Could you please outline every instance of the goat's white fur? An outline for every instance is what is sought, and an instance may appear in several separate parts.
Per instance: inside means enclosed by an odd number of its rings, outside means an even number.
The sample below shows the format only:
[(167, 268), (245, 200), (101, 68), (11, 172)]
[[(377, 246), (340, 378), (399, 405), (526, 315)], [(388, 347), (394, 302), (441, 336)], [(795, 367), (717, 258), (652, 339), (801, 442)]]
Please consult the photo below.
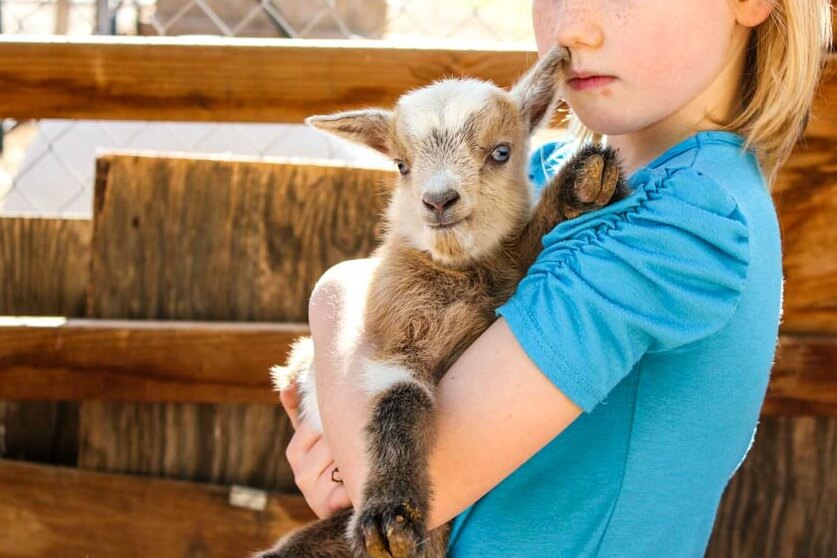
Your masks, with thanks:
[(364, 364), (363, 373), (363, 383), (365, 390), (369, 395), (374, 396), (385, 391), (398, 384), (403, 383), (410, 383), (419, 384), (412, 373), (405, 367), (398, 364), (387, 362), (378, 362), (367, 359)]
[(436, 82), (433, 86), (424, 88), (408, 93), (399, 100), (398, 108), (409, 115), (404, 124), (410, 135), (417, 139), (425, 136), (434, 130), (456, 130), (462, 127), (471, 115), (485, 105), (493, 92), (503, 93), (501, 89), (491, 83), (474, 79), (450, 79)]

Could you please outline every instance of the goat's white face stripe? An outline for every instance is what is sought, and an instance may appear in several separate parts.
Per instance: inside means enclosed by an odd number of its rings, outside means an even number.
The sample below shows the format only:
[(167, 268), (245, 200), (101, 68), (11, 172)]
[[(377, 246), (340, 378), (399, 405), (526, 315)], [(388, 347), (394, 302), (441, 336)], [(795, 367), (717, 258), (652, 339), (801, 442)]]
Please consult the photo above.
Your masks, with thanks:
[(473, 113), (482, 108), (489, 99), (491, 93), (498, 88), (494, 85), (477, 80), (444, 80), (431, 87), (409, 93), (399, 100), (399, 112), (404, 115), (404, 124), (409, 134), (417, 139), (426, 137), (433, 131), (456, 131), (461, 129)]
[(422, 189), (425, 194), (440, 194), (452, 189), (458, 190), (458, 177), (449, 169), (445, 168), (434, 173), (430, 176), (422, 183), (423, 187)]

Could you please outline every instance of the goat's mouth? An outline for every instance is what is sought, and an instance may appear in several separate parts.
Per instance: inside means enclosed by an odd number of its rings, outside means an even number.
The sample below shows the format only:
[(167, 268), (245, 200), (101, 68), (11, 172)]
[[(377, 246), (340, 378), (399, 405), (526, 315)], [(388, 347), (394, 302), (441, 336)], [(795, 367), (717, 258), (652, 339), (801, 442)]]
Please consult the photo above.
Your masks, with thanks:
[(444, 219), (436, 222), (432, 222), (426, 223), (428, 227), (434, 230), (438, 231), (442, 231), (452, 229), (467, 220), (467, 217), (456, 219)]

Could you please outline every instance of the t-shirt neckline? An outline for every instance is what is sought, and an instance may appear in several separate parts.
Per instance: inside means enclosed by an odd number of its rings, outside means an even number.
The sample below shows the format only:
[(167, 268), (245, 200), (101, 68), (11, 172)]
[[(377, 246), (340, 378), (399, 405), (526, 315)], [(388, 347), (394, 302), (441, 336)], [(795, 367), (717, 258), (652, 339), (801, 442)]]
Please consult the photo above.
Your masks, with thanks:
[(662, 153), (648, 163), (638, 168), (632, 172), (628, 180), (632, 181), (635, 176), (644, 170), (649, 169), (656, 169), (678, 155), (707, 143), (723, 143), (737, 146), (741, 146), (745, 140), (740, 135), (734, 132), (722, 130), (703, 130), (695, 133), (685, 138)]

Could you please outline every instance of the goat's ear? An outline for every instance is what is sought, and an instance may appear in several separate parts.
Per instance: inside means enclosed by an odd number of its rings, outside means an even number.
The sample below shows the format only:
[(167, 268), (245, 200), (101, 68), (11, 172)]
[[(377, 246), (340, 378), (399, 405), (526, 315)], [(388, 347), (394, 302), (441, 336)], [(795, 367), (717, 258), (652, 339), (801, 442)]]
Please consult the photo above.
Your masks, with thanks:
[(512, 94), (517, 97), (524, 120), (528, 122), (530, 133), (548, 122), (552, 115), (558, 100), (558, 90), (564, 71), (563, 65), (569, 58), (569, 50), (559, 47), (553, 47), (547, 54), (543, 56), (527, 74), (512, 87)]
[(308, 117), (304, 122), (313, 127), (328, 132), (350, 141), (368, 146), (388, 156), (392, 156), (392, 151), (390, 139), (390, 130), (392, 118), (392, 113), (388, 111), (375, 109), (362, 110), (336, 113), (329, 115), (320, 115)]

